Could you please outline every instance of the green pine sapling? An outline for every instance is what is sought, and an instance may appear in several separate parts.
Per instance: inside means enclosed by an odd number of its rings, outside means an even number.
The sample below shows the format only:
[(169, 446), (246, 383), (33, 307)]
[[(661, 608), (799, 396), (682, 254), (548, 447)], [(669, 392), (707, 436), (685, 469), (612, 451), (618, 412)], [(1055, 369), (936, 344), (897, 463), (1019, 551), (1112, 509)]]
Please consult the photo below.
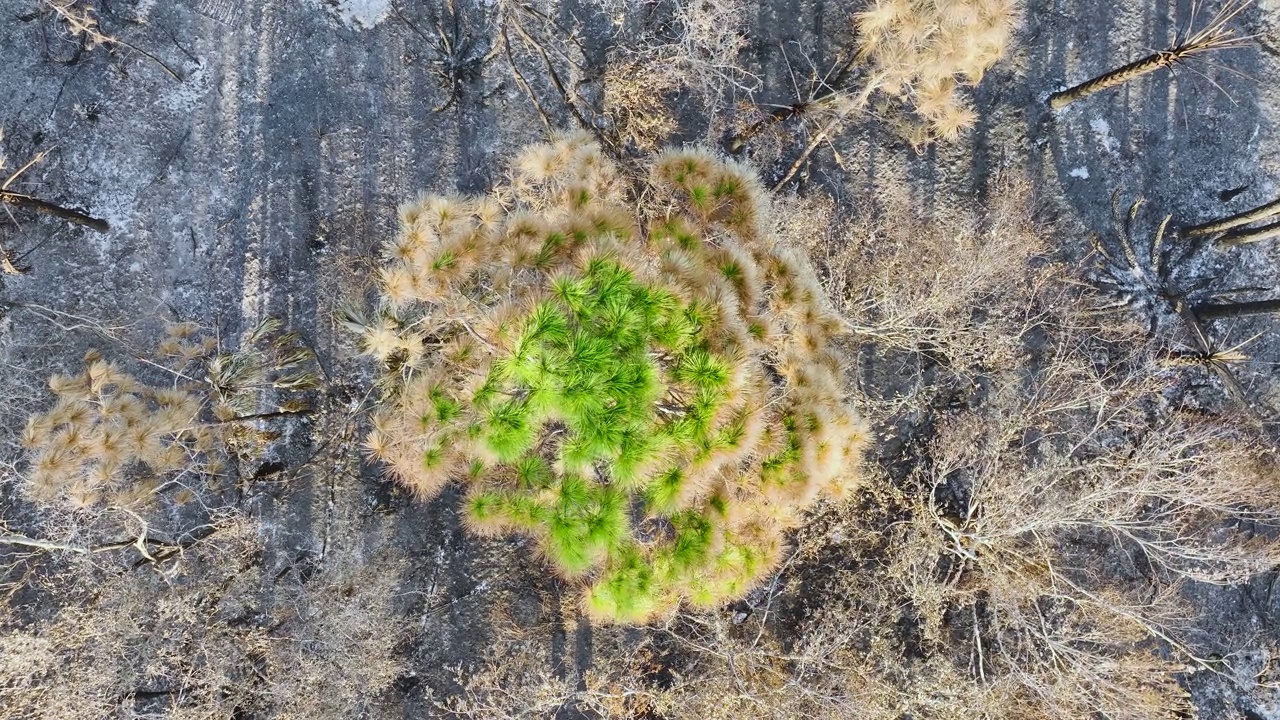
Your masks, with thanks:
[(777, 564), (786, 531), (819, 495), (842, 495), (856, 485), (863, 428), (844, 398), (841, 370), (830, 340), (843, 325), (827, 308), (813, 275), (790, 254), (771, 245), (765, 228), (767, 201), (753, 174), (701, 152), (669, 152), (657, 157), (646, 189), (625, 203), (626, 182), (597, 146), (581, 136), (527, 149), (516, 164), (511, 182), (488, 198), (426, 198), (402, 208), (403, 232), (387, 246), (379, 281), (382, 303), (373, 315), (348, 310), (346, 323), (361, 334), (366, 351), (384, 363), (384, 402), (376, 412), (367, 447), (404, 485), (429, 498), (451, 480), (466, 483), (465, 522), (478, 534), (532, 534), (552, 568), (584, 585), (583, 606), (593, 618), (640, 623), (674, 609), (682, 598), (704, 607), (742, 596)]

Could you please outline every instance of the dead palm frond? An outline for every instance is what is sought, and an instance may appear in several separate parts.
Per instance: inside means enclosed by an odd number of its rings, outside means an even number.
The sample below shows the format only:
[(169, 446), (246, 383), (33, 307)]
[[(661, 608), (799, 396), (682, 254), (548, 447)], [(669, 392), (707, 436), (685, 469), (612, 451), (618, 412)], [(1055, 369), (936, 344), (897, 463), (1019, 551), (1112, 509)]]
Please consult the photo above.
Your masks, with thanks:
[(1254, 40), (1252, 35), (1241, 35), (1229, 25), (1250, 5), (1249, 0), (1229, 0), (1210, 20), (1206, 26), (1196, 32), (1176, 38), (1172, 47), (1152, 54), (1065, 90), (1054, 93), (1048, 98), (1051, 109), (1059, 110), (1076, 101), (1094, 94), (1117, 87), (1137, 78), (1162, 69), (1171, 69), (1197, 56), (1217, 51), (1245, 46)]
[[(1188, 237), (1212, 237), (1227, 233), (1235, 235), (1253, 231), (1237, 229), (1256, 222), (1269, 219), (1280, 213), (1280, 199), (1265, 204), (1222, 219), (1190, 227), (1185, 230), (1183, 234)], [(1224, 238), (1220, 238), (1221, 244), (1229, 245), (1244, 244), (1239, 242), (1231, 242)]]

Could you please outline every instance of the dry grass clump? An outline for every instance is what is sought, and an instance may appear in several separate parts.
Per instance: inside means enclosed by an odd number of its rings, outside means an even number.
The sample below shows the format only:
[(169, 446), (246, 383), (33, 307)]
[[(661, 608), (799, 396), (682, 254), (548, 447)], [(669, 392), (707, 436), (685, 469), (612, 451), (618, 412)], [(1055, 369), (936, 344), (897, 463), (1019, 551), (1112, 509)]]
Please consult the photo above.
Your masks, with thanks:
[(395, 556), (359, 557), (338, 553), (304, 585), (291, 585), (273, 569), (264, 568), (261, 529), (245, 516), (227, 515), (210, 519), (215, 529), (196, 543), (182, 537), (183, 552), (155, 568), (123, 569), (84, 562), (49, 582), (65, 584), (62, 609), (41, 611), (42, 620), (20, 628), (0, 628), (0, 707), (5, 717), (51, 720), (116, 717), (160, 717), (183, 720), (247, 716), (279, 719), (384, 716), (377, 699), (404, 670), (396, 643), (408, 630), (405, 620), (391, 610), (404, 560)]
[(867, 9), (854, 15), (861, 55), (870, 67), (862, 97), (866, 99), (874, 92), (881, 92), (910, 107), (922, 122), (908, 123), (909, 136), (917, 145), (935, 139), (953, 139), (976, 121), (976, 115), (962, 94), (961, 87), (976, 85), (988, 69), (1004, 56), (1018, 15), (1017, 0), (874, 0)]
[[(31, 456), (25, 487), (32, 500), (78, 510), (101, 507), (133, 508), (148, 504), (165, 488), (180, 487), (188, 497), (193, 487), (221, 474), (229, 457), (271, 437), (243, 421), (255, 419), (265, 390), (300, 390), (314, 387), (315, 377), (301, 367), (311, 359), (310, 351), (297, 346), (297, 336), (277, 333), (279, 322), (270, 319), (251, 332), (241, 352), (220, 352), (216, 338), (201, 331), (195, 323), (171, 324), (157, 351), (159, 363), (173, 378), (167, 385), (146, 384), (93, 350), (85, 356), (82, 373), (51, 376), (48, 384), (58, 399), (49, 411), (29, 416), (21, 441)], [(268, 415), (296, 413), (303, 407), (295, 400), (286, 402)]]
[(200, 421), (202, 402), (197, 395), (181, 389), (148, 387), (93, 352), (86, 356), (85, 371), (73, 376), (54, 375), (49, 384), (59, 401), (50, 411), (30, 417), (21, 442), (32, 454), (28, 486), (30, 497), (41, 503), (64, 503), (72, 509), (85, 509), (101, 505), (131, 507), (150, 501), (166, 482), (180, 483), (188, 472), (193, 478), (220, 471), (220, 462), (214, 455), (219, 439), (217, 429)]
[(642, 151), (657, 151), (678, 130), (676, 95), (699, 103), (712, 121), (711, 135), (728, 116), (734, 101), (750, 96), (759, 86), (761, 80), (744, 68), (741, 59), (750, 42), (746, 31), (750, 12), (741, 0), (679, 0), (664, 5), (656, 16), (653, 8), (636, 13), (636, 7), (614, 9), (620, 23), (628, 11), (643, 16), (645, 25), (654, 24), (657, 16), (663, 29), (657, 37), (647, 32), (635, 47), (619, 46), (610, 56), (603, 79), (603, 112), (613, 121), (618, 140)]
[(683, 599), (708, 607), (745, 593), (778, 562), (784, 534), (819, 495), (842, 495), (855, 486), (862, 427), (845, 401), (839, 361), (829, 342), (838, 329), (810, 272), (763, 233), (765, 208), (755, 176), (705, 154), (668, 152), (657, 158), (639, 213), (624, 201), (625, 181), (595, 144), (573, 137), (527, 150), (516, 162), (513, 181), (494, 198), (429, 198), (403, 208), (403, 234), (386, 248), (388, 264), (379, 275), (383, 304), (375, 317), (351, 317), (369, 353), (386, 363), (386, 401), (376, 414), (367, 445), (407, 487), (428, 498), (451, 480), (467, 483), (466, 522), (478, 533), (531, 533), (556, 571), (585, 583), (584, 604), (595, 617), (638, 622), (670, 611)]

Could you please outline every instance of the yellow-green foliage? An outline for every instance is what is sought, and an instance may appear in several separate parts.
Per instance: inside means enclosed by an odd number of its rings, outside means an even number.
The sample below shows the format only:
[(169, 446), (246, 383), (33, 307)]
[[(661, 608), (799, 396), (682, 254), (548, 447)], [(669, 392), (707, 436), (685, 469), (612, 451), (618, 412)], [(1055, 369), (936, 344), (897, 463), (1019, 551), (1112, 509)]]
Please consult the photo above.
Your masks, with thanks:
[(924, 122), (909, 128), (913, 141), (922, 142), (935, 138), (952, 139), (975, 122), (976, 115), (959, 93), (960, 85), (976, 85), (988, 69), (1004, 56), (1017, 15), (1017, 0), (874, 0), (867, 9), (855, 15), (861, 53), (871, 66), (866, 95), (878, 90), (899, 99), (912, 107)]
[[(171, 324), (158, 350), (156, 366), (167, 368), (174, 380), (164, 386), (148, 385), (91, 350), (85, 357), (85, 370), (75, 375), (53, 375), (48, 383), (58, 400), (49, 411), (29, 416), (21, 442), (31, 455), (26, 488), (33, 501), (80, 510), (103, 506), (134, 508), (149, 503), (164, 487), (179, 487), (178, 500), (190, 495), (192, 486), (221, 471), (227, 453), (270, 438), (269, 433), (235, 422), (258, 411), (263, 389), (299, 390), (312, 386), (315, 377), (298, 366), (311, 359), (310, 351), (297, 346), (297, 335), (277, 333), (279, 321), (266, 320), (249, 333), (243, 352), (219, 353), (217, 340), (193, 323)], [(274, 412), (292, 413), (302, 409), (296, 400), (271, 407)]]
[(385, 362), (384, 399), (367, 444), (403, 484), (428, 498), (453, 479), (467, 483), (466, 523), (478, 533), (531, 533), (558, 572), (585, 581), (584, 607), (597, 618), (626, 622), (642, 621), (676, 607), (682, 597), (701, 607), (743, 595), (777, 563), (785, 531), (820, 494), (843, 494), (856, 483), (863, 431), (844, 399), (840, 365), (829, 341), (842, 325), (828, 312), (812, 274), (787, 252), (772, 247), (764, 229), (765, 199), (753, 174), (704, 153), (671, 151), (658, 157), (640, 201), (627, 201), (619, 171), (584, 137), (571, 137), (527, 150), (516, 163), (511, 183), (485, 198), (427, 198), (402, 208), (403, 233), (388, 246), (380, 281), (383, 303), (375, 318), (349, 317), (369, 353)]

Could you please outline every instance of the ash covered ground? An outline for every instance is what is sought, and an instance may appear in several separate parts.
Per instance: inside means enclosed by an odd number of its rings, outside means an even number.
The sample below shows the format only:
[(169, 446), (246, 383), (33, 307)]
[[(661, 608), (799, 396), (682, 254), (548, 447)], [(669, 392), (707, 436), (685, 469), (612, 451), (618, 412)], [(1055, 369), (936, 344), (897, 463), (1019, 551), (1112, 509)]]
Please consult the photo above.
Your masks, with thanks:
[[(123, 357), (144, 355), (169, 321), (193, 321), (234, 338), (266, 316), (279, 317), (314, 350), (327, 384), (313, 414), (288, 421), (268, 450), (207, 502), (236, 508), (262, 530), (258, 550), (205, 558), (194, 549), (181, 567), (156, 570), (124, 552), (83, 560), (54, 552), (23, 555), (8, 584), (3, 627), (37, 631), (65, 612), (130, 588), (112, 617), (150, 617), (128, 609), (157, 606), (176, 593), (225, 628), (250, 627), (299, 642), (297, 664), (318, 666), (289, 692), (326, 695), (325, 665), (347, 680), (310, 711), (313, 717), (434, 717), (499, 637), (521, 636), (551, 676), (574, 687), (600, 662), (599, 632), (576, 611), (573, 590), (544, 571), (530, 541), (475, 538), (462, 529), (455, 490), (428, 502), (413, 499), (362, 458), (360, 406), (371, 391), (372, 372), (335, 318), (339, 301), (363, 294), (383, 243), (398, 231), (397, 206), (423, 192), (482, 193), (501, 179), (505, 161), (552, 130), (613, 127), (601, 108), (605, 67), (641, 37), (674, 33), (663, 1), (598, 7), (585, 0), (569, 0), (548, 9), (553, 27), (565, 28), (583, 65), (565, 77), (578, 105), (568, 108), (530, 50), (517, 58), (531, 88), (508, 69), (495, 24), (500, 5), (482, 0), (430, 3), (383, 0), (99, 2), (102, 30), (127, 43), (95, 48), (68, 38), (65, 23), (36, 0), (0, 0), (0, 127), (11, 166), (48, 152), (13, 188), (108, 221), (106, 234), (16, 208), (0, 227), (0, 242), (27, 270), (0, 283), (0, 388), (6, 459), (19, 464), (15, 441), (27, 414), (47, 403), (41, 387), (50, 373), (74, 368), (89, 347), (113, 348)], [(783, 191), (830, 195), (853, 212), (874, 208), (886, 183), (905, 189), (920, 214), (968, 202), (980, 207), (1012, 173), (1025, 177), (1062, 224), (1050, 244), (1072, 260), (1088, 256), (1090, 236), (1114, 234), (1113, 197), (1147, 200), (1146, 233), (1167, 213), (1181, 226), (1210, 220), (1276, 199), (1280, 146), (1276, 134), (1279, 10), (1266, 0), (1244, 12), (1238, 23), (1256, 41), (1202, 63), (1158, 73), (1052, 113), (1045, 104), (1049, 93), (1145, 54), (1200, 17), (1186, 0), (1127, 4), (1092, 0), (1029, 1), (1010, 53), (973, 92), (979, 121), (958, 141), (914, 149), (873, 116), (851, 122), (816, 150)], [(665, 95), (676, 122), (667, 141), (720, 149), (762, 109), (793, 105), (805, 77), (831, 64), (850, 37), (850, 7), (823, 0), (746, 2), (739, 74), (715, 107), (685, 91)], [(1191, 672), (1184, 678), (1205, 718), (1280, 718), (1280, 701), (1266, 685), (1280, 607), (1269, 572), (1242, 586), (1194, 586), (1203, 654), (1237, 657), (1233, 675)], [(1217, 288), (1274, 288), (1275, 250), (1263, 242), (1227, 252), (1201, 250), (1178, 272), (1186, 285), (1210, 278)], [(1280, 357), (1269, 315), (1213, 326), (1225, 347), (1251, 340), (1241, 381), (1265, 421), (1277, 401), (1270, 368)], [(132, 690), (76, 717), (182, 717), (181, 683), (157, 664), (137, 670)], [(811, 135), (787, 119), (777, 131), (736, 151), (769, 182), (783, 177)], [(151, 644), (175, 655), (205, 651), (191, 618), (159, 616), (122, 631), (121, 653)], [(2, 488), (0, 511), (9, 532), (42, 537), (49, 517), (25, 498), (16, 479), (18, 464)], [(287, 696), (271, 671), (289, 662), (273, 656), (265, 639), (260, 655), (245, 654), (243, 683), (264, 688), (256, 697)], [(153, 529), (179, 542), (204, 521), (201, 508), (173, 508)], [(644, 644), (644, 629), (608, 636), (609, 651)], [(245, 704), (238, 717), (289, 717)], [(343, 613), (379, 619), (349, 631)], [(559, 716), (593, 715), (570, 704)], [(868, 378), (892, 373), (860, 367)]]

